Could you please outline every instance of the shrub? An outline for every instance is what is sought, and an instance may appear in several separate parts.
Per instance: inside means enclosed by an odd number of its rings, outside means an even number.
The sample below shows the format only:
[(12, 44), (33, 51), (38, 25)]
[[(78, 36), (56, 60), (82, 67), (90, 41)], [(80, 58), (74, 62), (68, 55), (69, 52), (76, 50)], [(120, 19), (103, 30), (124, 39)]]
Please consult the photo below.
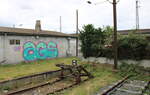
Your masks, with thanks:
[[(150, 59), (150, 44), (148, 40), (147, 40), (145, 36), (140, 35), (138, 34), (132, 33), (128, 35), (122, 35), (120, 36), (119, 34), (118, 41), (118, 59), (130, 59), (137, 60), (146, 59)], [(103, 51), (104, 57), (111, 58), (113, 58), (114, 54), (113, 56), (114, 52), (113, 54), (113, 48), (104, 48)]]
[[(99, 28), (95, 28), (92, 24), (89, 24), (84, 26), (82, 31), (80, 31), (79, 40), (80, 38), (81, 44), (81, 52), (82, 52), (84, 57), (104, 57), (113, 58), (114, 52), (113, 54), (113, 49), (112, 47), (107, 48), (105, 47), (106, 45), (111, 46), (113, 42), (113, 36), (112, 38), (113, 32), (113, 28), (112, 28), (109, 26), (102, 28), (104, 29)], [(150, 41), (149, 43), (145, 36), (140, 35), (142, 34), (137, 34), (133, 32), (132, 32), (127, 35), (122, 35), (118, 34), (118, 58), (121, 59), (130, 59), (137, 60), (146, 59), (150, 59)]]
[(130, 35), (121, 37), (118, 41), (118, 57), (121, 59), (134, 59), (136, 60), (145, 59), (147, 55), (147, 50), (149, 50), (147, 46), (148, 46), (148, 40), (145, 40), (147, 39), (143, 36), (138, 35), (134, 34), (132, 34)]

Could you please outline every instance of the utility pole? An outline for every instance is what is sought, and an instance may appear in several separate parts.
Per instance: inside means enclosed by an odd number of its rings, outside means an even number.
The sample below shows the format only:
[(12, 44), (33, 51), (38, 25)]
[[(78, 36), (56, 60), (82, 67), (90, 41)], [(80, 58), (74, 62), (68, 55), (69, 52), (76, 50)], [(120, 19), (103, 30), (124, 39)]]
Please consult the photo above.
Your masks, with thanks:
[(117, 39), (117, 17), (116, 4), (117, 4), (116, 0), (113, 0), (113, 4), (112, 2), (113, 6), (113, 15), (114, 29), (114, 40), (113, 44), (114, 52), (114, 69), (117, 69), (118, 63), (118, 46), (117, 42), (118, 44)]
[(140, 29), (139, 28), (139, 0), (136, 0), (136, 30)]
[(60, 32), (62, 32), (62, 26), (61, 19), (61, 15), (59, 21), (60, 19)]
[[(113, 36), (113, 49), (114, 53), (113, 51), (114, 55), (114, 69), (117, 69), (118, 65), (118, 48), (117, 35), (117, 10), (116, 6), (119, 1), (120, 0), (115, 1), (117, 0), (106, 0), (113, 5), (113, 22), (114, 28), (113, 33), (114, 31)], [(91, 1), (87, 1), (87, 3), (92, 4), (92, 2)]]
[(76, 55), (78, 58), (78, 10), (76, 10), (76, 36), (77, 34), (76, 41)]

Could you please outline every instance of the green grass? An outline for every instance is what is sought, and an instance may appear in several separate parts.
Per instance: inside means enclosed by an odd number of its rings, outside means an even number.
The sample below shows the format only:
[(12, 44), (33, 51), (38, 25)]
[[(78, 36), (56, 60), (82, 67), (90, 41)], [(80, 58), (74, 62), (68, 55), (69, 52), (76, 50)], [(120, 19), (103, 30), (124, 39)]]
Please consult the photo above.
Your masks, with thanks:
[(114, 82), (118, 81), (118, 80), (122, 78), (117, 74), (113, 72), (112, 71), (112, 66), (108, 65), (97, 64), (97, 65), (93, 67), (91, 64), (86, 64), (85, 66), (89, 72), (90, 71), (94, 76), (94, 78), (79, 85), (75, 87), (70, 89), (63, 92), (63, 95), (92, 95), (96, 92), (101, 88)]
[(25, 63), (25, 62), (19, 64), (13, 65), (0, 65), (0, 81), (11, 79), (24, 76), (38, 73), (48, 71), (56, 70), (60, 69), (58, 68), (54, 65), (60, 63), (71, 64), (72, 60), (73, 59), (77, 59), (79, 64), (81, 64), (89, 71), (94, 75), (94, 78), (81, 84), (68, 90), (64, 91), (64, 95), (89, 95), (93, 93), (94, 93), (100, 89), (98, 88), (100, 88), (109, 84), (120, 79), (121, 79), (121, 77), (113, 72), (112, 71), (112, 66), (108, 65), (106, 65), (98, 64), (94, 65), (90, 63), (86, 63), (82, 62), (78, 59), (74, 57), (70, 57), (72, 58), (61, 58), (46, 60), (41, 60), (34, 62)]
[[(40, 60), (35, 62), (31, 62), (27, 63), (23, 62), (19, 64), (11, 65), (0, 65), (0, 81), (11, 79), (24, 76), (38, 73), (43, 72), (55, 70), (61, 69), (59, 68), (58, 68), (54, 65), (60, 63), (71, 64), (71, 63), (73, 59), (77, 59), (79, 64), (81, 64), (90, 72), (91, 72), (93, 76), (94, 74), (94, 78), (87, 81), (70, 89), (66, 90), (60, 93), (63, 93), (63, 95), (91, 95), (98, 91), (99, 89), (103, 87), (119, 80), (122, 79), (121, 74), (113, 72), (112, 66), (111, 65), (103, 64), (97, 64), (81, 62), (78, 58), (72, 57), (68, 58), (59, 58), (47, 60)], [(144, 78), (146, 77), (142, 77), (142, 79)]]
[(149, 72), (148, 72), (150, 69), (150, 68), (145, 68), (141, 66), (138, 65), (140, 64), (130, 64), (124, 63), (120, 65), (118, 69), (121, 70), (117, 73), (121, 76), (133, 75), (132, 76), (130, 79), (135, 80), (149, 81), (150, 79)]
[(24, 76), (38, 73), (47, 71), (58, 70), (59, 68), (54, 65), (60, 63), (71, 64), (72, 59), (78, 59), (74, 57), (69, 57), (71, 58), (60, 58), (45, 60), (40, 60), (35, 62), (31, 62), (27, 63), (23, 62), (19, 64), (11, 65), (0, 65), (0, 81), (11, 79)]

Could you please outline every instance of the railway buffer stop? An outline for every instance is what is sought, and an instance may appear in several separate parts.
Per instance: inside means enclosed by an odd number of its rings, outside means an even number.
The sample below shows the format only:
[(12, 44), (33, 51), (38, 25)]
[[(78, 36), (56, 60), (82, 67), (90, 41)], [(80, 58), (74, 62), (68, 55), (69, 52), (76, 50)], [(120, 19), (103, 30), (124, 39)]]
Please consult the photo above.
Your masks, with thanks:
[[(89, 72), (81, 65), (78, 65), (77, 60), (72, 60), (72, 65), (65, 65), (64, 63), (58, 64), (55, 65), (61, 69), (61, 71), (60, 78), (63, 79), (64, 78), (68, 78), (66, 77), (71, 78), (75, 79), (76, 83), (77, 84), (81, 82), (82, 80), (81, 81), (82, 78), (80, 77), (84, 77), (93, 78), (94, 76)], [(67, 69), (70, 73), (66, 75), (65, 76), (64, 71), (66, 71)]]

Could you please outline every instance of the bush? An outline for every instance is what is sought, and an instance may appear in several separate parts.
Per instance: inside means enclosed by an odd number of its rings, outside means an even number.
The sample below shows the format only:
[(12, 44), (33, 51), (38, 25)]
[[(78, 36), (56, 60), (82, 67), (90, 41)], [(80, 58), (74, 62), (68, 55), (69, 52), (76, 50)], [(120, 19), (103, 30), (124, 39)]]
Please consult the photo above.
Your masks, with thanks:
[(148, 40), (146, 40), (146, 38), (144, 36), (133, 34), (130, 35), (121, 37), (118, 41), (118, 55), (119, 59), (131, 59), (138, 60), (145, 59), (148, 55), (146, 54), (150, 53), (147, 51), (149, 50), (148, 45)]
[(99, 56), (102, 57), (113, 58), (113, 49), (111, 48), (104, 48), (103, 51), (103, 56)]
[[(99, 28), (95, 28), (92, 24), (89, 24), (84, 26), (82, 31), (80, 31), (80, 35), (79, 36), (81, 43), (81, 52), (82, 52), (84, 57), (104, 57), (113, 58), (114, 53), (113, 52), (113, 48), (111, 47), (105, 47), (106, 45), (108, 46), (112, 46), (113, 41), (112, 38), (113, 40), (112, 34), (113, 36), (113, 29), (109, 26), (102, 28), (104, 29)], [(119, 35), (118, 33), (118, 58), (121, 59), (130, 59), (137, 60), (146, 59), (150, 59), (150, 45), (149, 41), (145, 37), (140, 34), (137, 34), (133, 32), (132, 32), (127, 35)]]
[[(118, 37), (118, 59), (130, 59), (137, 60), (146, 59), (150, 59), (150, 44), (148, 40), (144, 36), (132, 33), (128, 35), (123, 35)], [(104, 48), (103, 51), (104, 57), (111, 58), (113, 58), (114, 54), (113, 56), (114, 52), (113, 54), (113, 48)], [(101, 55), (100, 57), (102, 57)]]

